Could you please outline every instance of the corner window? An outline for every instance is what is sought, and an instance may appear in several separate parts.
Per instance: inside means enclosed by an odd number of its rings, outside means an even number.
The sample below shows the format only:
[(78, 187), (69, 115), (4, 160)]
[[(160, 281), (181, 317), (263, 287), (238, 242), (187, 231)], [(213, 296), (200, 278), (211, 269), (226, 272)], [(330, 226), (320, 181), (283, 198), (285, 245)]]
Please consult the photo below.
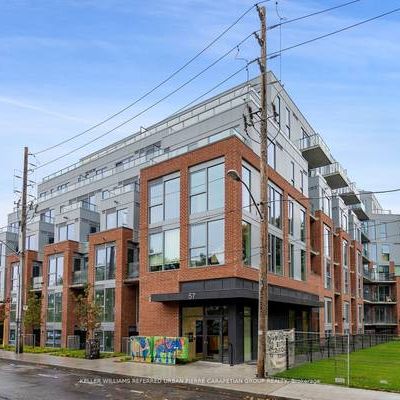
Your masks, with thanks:
[(190, 225), (190, 267), (212, 265), (217, 265), (224, 264), (225, 260), (224, 253), (224, 220), (218, 220), (214, 221), (210, 221), (206, 223)]
[(118, 210), (113, 209), (109, 210), (106, 211), (106, 229), (113, 229), (119, 227), (127, 227), (128, 225), (128, 210), (129, 209), (126, 208)]
[(163, 181), (159, 181), (149, 184), (149, 223), (151, 224), (161, 222), (170, 219), (179, 218), (180, 210), (180, 177)]
[(194, 171), (190, 173), (190, 210), (191, 214), (197, 213), (220, 208), (223, 208), (225, 200), (224, 195), (225, 192), (224, 163), (223, 163), (202, 169)]
[(150, 234), (149, 239), (149, 270), (152, 272), (165, 270), (178, 269), (180, 266), (180, 228), (177, 229), (169, 230), (162, 232)]
[(75, 224), (73, 223), (69, 224), (63, 224), (58, 227), (58, 237), (59, 241), (72, 240), (76, 240), (75, 235)]

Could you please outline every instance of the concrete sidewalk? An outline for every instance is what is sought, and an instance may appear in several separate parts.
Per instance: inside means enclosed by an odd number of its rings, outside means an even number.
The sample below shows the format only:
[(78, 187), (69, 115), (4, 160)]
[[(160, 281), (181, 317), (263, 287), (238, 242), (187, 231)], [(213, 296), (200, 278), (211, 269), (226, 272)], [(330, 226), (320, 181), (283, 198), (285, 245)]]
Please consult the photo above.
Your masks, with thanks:
[(135, 378), (139, 378), (172, 383), (201, 385), (217, 388), (240, 391), (249, 393), (269, 395), (305, 400), (400, 400), (400, 394), (349, 388), (337, 386), (320, 384), (285, 382), (270, 380), (261, 380), (255, 379), (255, 366), (244, 364), (232, 366), (221, 364), (201, 361), (185, 365), (179, 365), (171, 366), (155, 364), (145, 364), (130, 362), (120, 362), (113, 358), (93, 360), (78, 359), (40, 354), (25, 354), (17, 355), (13, 352), (0, 350), (0, 358), (12, 361), (19, 361), (64, 368), (68, 368), (120, 375)]

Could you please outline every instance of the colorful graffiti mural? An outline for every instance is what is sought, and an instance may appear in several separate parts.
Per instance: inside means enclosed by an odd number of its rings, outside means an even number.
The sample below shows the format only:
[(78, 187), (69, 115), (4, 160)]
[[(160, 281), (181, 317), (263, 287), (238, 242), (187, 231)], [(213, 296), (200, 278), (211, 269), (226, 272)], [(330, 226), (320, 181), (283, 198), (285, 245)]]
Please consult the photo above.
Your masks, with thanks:
[(153, 363), (170, 364), (175, 364), (177, 359), (188, 359), (188, 342), (187, 338), (183, 337), (159, 337), (154, 337)]
[(187, 337), (169, 337), (157, 336), (153, 337), (137, 336), (130, 337), (131, 345), (131, 352), (133, 361), (149, 363), (170, 364), (175, 364), (177, 359), (187, 360), (189, 358), (188, 341)]
[(146, 363), (151, 363), (153, 358), (152, 353), (153, 355), (153, 349), (154, 341), (153, 337), (138, 336), (134, 336), (130, 338), (131, 346), (131, 354), (134, 361)]

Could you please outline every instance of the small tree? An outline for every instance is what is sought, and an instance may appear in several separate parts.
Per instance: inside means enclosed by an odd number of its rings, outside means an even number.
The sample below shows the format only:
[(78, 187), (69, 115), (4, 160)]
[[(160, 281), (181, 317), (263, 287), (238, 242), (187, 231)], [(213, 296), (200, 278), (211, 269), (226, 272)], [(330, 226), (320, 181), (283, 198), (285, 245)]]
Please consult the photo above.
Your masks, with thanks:
[(91, 285), (87, 285), (84, 290), (84, 292), (76, 296), (75, 297), (75, 313), (77, 324), (81, 329), (87, 332), (87, 339), (93, 339), (95, 330), (100, 327), (101, 322), (102, 310), (101, 306), (95, 301)]
[(33, 329), (41, 325), (41, 296), (37, 297), (33, 291), (29, 291), (27, 302), (27, 308), (24, 314), (24, 326), (25, 330)]

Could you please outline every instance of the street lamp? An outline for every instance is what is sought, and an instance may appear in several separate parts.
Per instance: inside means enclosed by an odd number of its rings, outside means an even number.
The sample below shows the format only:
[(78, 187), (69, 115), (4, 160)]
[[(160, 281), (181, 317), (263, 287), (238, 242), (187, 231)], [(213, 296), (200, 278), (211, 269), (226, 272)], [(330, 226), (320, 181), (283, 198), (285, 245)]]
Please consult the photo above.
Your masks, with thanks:
[[(265, 362), (266, 360), (266, 345), (268, 326), (268, 274), (267, 261), (261, 257), (259, 271), (259, 293), (258, 306), (259, 310), (258, 333), (257, 376), (260, 378), (265, 378), (266, 368)], [(252, 202), (256, 208), (261, 220), (260, 223), (260, 235), (261, 239), (260, 250), (266, 255), (268, 244), (267, 240), (263, 240), (262, 241), (263, 235), (263, 231), (267, 233), (268, 221), (264, 214), (266, 214), (265, 206), (263, 207), (264, 213), (260, 209), (259, 205), (255, 200), (248, 185), (242, 180), (239, 174), (236, 170), (231, 169), (227, 171), (227, 176), (237, 182), (241, 182), (248, 192), (251, 198)], [(267, 234), (263, 237), (266, 239)]]

